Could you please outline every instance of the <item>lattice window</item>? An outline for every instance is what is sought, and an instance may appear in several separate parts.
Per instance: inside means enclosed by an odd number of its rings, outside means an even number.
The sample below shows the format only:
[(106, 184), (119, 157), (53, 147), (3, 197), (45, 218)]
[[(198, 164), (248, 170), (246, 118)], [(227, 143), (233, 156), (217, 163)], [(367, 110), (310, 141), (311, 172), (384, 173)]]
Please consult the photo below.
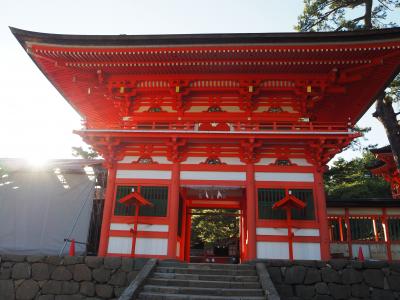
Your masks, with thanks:
[[(351, 236), (352, 240), (371, 241), (375, 241), (374, 222), (373, 218), (367, 217), (350, 217), (350, 224)], [(375, 220), (375, 224), (377, 236), (378, 236), (378, 240), (384, 240), (383, 228), (382, 224), (380, 220)]]
[(222, 109), (218, 106), (212, 106), (208, 108), (208, 112), (222, 112)]
[(217, 157), (209, 157), (205, 162), (205, 164), (214, 165), (219, 165), (221, 164), (221, 160)]
[(270, 108), (269, 106), (268, 112), (273, 113), (278, 113), (283, 112), (283, 109), (281, 107), (277, 106), (271, 106)]
[(389, 239), (392, 241), (399, 241), (400, 239), (400, 218), (389, 218), (388, 221), (388, 225)]
[[(272, 209), (273, 205), (280, 200), (285, 197), (285, 189), (271, 189), (259, 188), (258, 191), (258, 215), (259, 219), (279, 219), (286, 220), (286, 212), (282, 209)], [(314, 204), (313, 191), (310, 189), (291, 189), (292, 195), (305, 202), (307, 206), (303, 209), (292, 209), (292, 218), (299, 220), (315, 220)]]
[(288, 159), (278, 159), (275, 161), (275, 165), (280, 166), (291, 166), (292, 164), (290, 160)]
[(127, 205), (119, 203), (118, 200), (127, 195), (131, 193), (133, 188), (137, 191), (139, 191), (142, 196), (153, 204), (155, 206), (141, 206), (139, 212), (139, 216), (143, 216), (164, 217), (167, 215), (168, 199), (168, 187), (156, 186), (117, 186), (116, 202), (114, 211), (114, 215), (119, 216), (135, 216), (135, 204)]

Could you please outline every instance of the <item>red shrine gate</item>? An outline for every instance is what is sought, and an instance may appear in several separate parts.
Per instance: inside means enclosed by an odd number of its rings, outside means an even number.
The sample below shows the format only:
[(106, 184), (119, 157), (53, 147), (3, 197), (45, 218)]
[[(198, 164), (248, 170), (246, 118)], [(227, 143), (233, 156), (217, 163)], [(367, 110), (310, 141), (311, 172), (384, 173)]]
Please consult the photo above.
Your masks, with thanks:
[[(183, 210), (202, 205), (209, 207), (234, 207), (242, 211), (241, 234), (241, 256), (244, 261), (259, 258), (289, 258), (289, 247), (294, 259), (329, 259), (329, 237), (322, 175), (327, 162), (358, 135), (351, 128), (398, 70), (400, 54), (400, 29), (395, 29), (366, 32), (198, 35), (133, 36), (85, 36), (44, 34), (12, 29), (14, 34), (44, 74), (85, 119), (85, 128), (75, 132), (104, 156), (109, 171), (99, 255), (135, 256), (183, 259), (187, 250), (187, 224)], [(195, 199), (185, 197), (185, 188), (192, 186), (213, 187), (235, 187), (243, 192), (241, 199)], [(289, 231), (285, 211), (273, 208), (274, 204), (283, 199), (288, 192), (304, 204), (303, 209), (293, 210)], [(139, 208), (138, 224), (133, 231), (135, 204), (123, 205), (118, 200), (131, 193), (133, 189), (153, 205)]]

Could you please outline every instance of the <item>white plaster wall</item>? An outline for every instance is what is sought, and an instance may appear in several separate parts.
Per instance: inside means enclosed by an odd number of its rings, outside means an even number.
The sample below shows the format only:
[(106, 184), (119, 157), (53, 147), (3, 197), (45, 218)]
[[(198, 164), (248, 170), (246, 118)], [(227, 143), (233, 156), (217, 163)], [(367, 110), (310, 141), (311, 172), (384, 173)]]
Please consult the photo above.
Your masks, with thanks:
[(171, 179), (171, 171), (151, 170), (117, 170), (117, 178), (120, 179)]
[(387, 215), (400, 215), (400, 208), (387, 208), (386, 211)]
[(340, 216), (344, 216), (345, 214), (345, 208), (327, 208), (327, 214), (329, 215), (336, 216), (334, 215)]
[(110, 237), (109, 240), (107, 253), (114, 254), (131, 254), (132, 250), (132, 238), (130, 237)]
[(380, 208), (349, 208), (349, 214), (352, 215), (382, 215), (382, 209)]
[(392, 259), (395, 260), (400, 260), (400, 244), (392, 244), (391, 247)]
[(168, 241), (167, 239), (159, 238), (137, 238), (136, 243), (135, 250), (135, 254), (139, 254), (158, 255), (167, 255), (167, 247)]
[(280, 181), (287, 182), (314, 182), (314, 175), (311, 173), (299, 173), (277, 172), (255, 172), (255, 180), (258, 181), (277, 181), (282, 182)]
[(119, 163), (131, 163), (138, 160), (139, 156), (125, 156), (121, 161), (120, 159)]
[(371, 254), (370, 252), (369, 245), (367, 244), (352, 244), (352, 248), (353, 256), (354, 258), (358, 257), (359, 250), (360, 246), (362, 249), (364, 258), (368, 259), (371, 258)]
[(309, 163), (306, 159), (302, 158), (289, 158), (291, 162), (298, 165), (299, 166), (311, 166), (313, 165)]
[(188, 157), (186, 160), (181, 163), (182, 164), (198, 164), (202, 163), (206, 161), (207, 157)]
[(257, 242), (257, 258), (260, 259), (289, 259), (289, 247), (287, 242)]
[[(161, 225), (143, 224), (139, 224), (138, 226), (138, 230), (140, 231), (155, 232), (168, 232), (168, 225)], [(129, 231), (129, 230), (134, 228), (134, 224), (118, 223), (111, 223), (110, 226), (110, 230), (122, 230)]]
[(320, 260), (321, 258), (320, 245), (319, 243), (293, 243), (293, 253), (294, 259), (315, 260)]
[(282, 236), (287, 236), (288, 234), (288, 232), (287, 228), (256, 228), (256, 234), (259, 235), (265, 235)]
[(295, 236), (312, 236), (317, 237), (321, 234), (319, 234), (319, 229), (301, 229), (293, 228), (292, 231), (293, 232)]
[(181, 171), (180, 176), (182, 180), (223, 180), (242, 181), (246, 180), (246, 173), (244, 172), (219, 172), (197, 171)]
[(268, 165), (275, 162), (276, 160), (276, 158), (261, 158), (259, 162), (258, 160), (257, 164), (256, 162), (255, 165)]
[(172, 164), (172, 162), (168, 160), (165, 156), (153, 156), (152, 158), (154, 162), (156, 162), (160, 164)]
[(330, 252), (331, 254), (340, 253), (344, 255), (342, 256), (348, 257), (349, 255), (349, 249), (348, 244), (340, 243), (331, 243), (330, 246)]

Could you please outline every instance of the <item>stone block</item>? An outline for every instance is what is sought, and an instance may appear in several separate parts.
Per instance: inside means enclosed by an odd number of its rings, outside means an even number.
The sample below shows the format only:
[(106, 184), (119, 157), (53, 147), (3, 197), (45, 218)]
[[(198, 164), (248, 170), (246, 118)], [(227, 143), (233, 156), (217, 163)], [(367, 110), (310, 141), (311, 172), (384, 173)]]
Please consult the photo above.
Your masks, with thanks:
[(2, 255), (2, 261), (9, 262), (24, 262), (26, 257), (21, 255), (17, 255), (7, 254), (6, 255)]
[(125, 287), (114, 287), (114, 293), (115, 297), (120, 297), (125, 289), (127, 288)]
[(129, 272), (133, 270), (134, 268), (134, 259), (130, 258), (127, 258), (125, 257), (121, 259), (121, 270), (127, 272)]
[(73, 276), (70, 270), (64, 266), (58, 266), (60, 267), (56, 267), (54, 271), (53, 271), (51, 275), (51, 279), (56, 280), (64, 281), (71, 280)]
[(19, 300), (30, 300), (35, 298), (39, 290), (39, 286), (37, 282), (33, 280), (25, 280), (16, 290), (16, 299)]
[(50, 280), (44, 283), (42, 289), (42, 293), (45, 294), (57, 295), (61, 294), (62, 286), (62, 281)]
[(389, 264), (389, 268), (390, 270), (395, 272), (400, 273), (400, 262), (392, 262), (390, 263)]
[(350, 265), (353, 269), (360, 270), (363, 268), (363, 262), (362, 262), (358, 260), (352, 260), (351, 262), (350, 260)]
[(377, 289), (373, 289), (372, 293), (371, 294), (371, 300), (394, 300), (396, 299), (392, 291), (388, 290)]
[(84, 299), (84, 296), (78, 295), (57, 295), (56, 297), (55, 295), (55, 300), (80, 300)]
[(333, 283), (329, 283), (329, 289), (330, 293), (334, 299), (349, 299), (351, 295), (351, 287), (346, 285), (341, 285)]
[(296, 260), (295, 263), (296, 265), (301, 266), (315, 268), (316, 266), (316, 261), (312, 260)]
[(41, 280), (45, 280), (49, 279), (50, 275), (49, 267), (47, 263), (36, 263), (32, 264), (32, 279), (40, 281)]
[(80, 292), (82, 295), (89, 296), (95, 296), (95, 284), (93, 282), (85, 281), (80, 283)]
[(96, 295), (101, 298), (106, 299), (108, 299), (112, 297), (114, 292), (113, 287), (112, 287), (109, 285), (101, 284), (97, 284), (95, 290), (96, 288)]
[(115, 286), (122, 286), (126, 285), (126, 273), (121, 271), (114, 273), (111, 277), (111, 278), (108, 283), (109, 284)]
[(11, 270), (12, 269), (8, 268), (1, 266), (0, 269), (0, 280), (4, 280), (12, 278), (11, 277)]
[(136, 277), (138, 273), (138, 271), (131, 271), (133, 272), (129, 272), (127, 275), (127, 282), (129, 283), (133, 281)]
[(41, 300), (55, 300), (55, 296), (53, 295), (41, 295), (36, 299)]
[(333, 300), (334, 298), (328, 295), (317, 295), (312, 299), (315, 300)]
[(306, 272), (306, 268), (302, 266), (293, 266), (287, 268), (285, 274), (285, 283), (288, 284), (299, 284), (303, 283)]
[(323, 282), (319, 282), (315, 284), (315, 290), (317, 294), (324, 295), (329, 295), (329, 289), (327, 283)]
[(377, 269), (369, 269), (363, 271), (363, 275), (365, 282), (368, 286), (379, 288), (384, 288), (384, 275), (382, 271)]
[(365, 298), (369, 297), (369, 287), (364, 283), (360, 283), (362, 284), (353, 284), (351, 287), (351, 292), (352, 296), (359, 298)]
[(386, 261), (381, 260), (379, 261), (366, 260), (364, 263), (364, 268), (369, 269), (381, 269), (387, 267), (388, 267), (388, 262)]
[(26, 261), (30, 263), (34, 263), (43, 262), (45, 260), (45, 256), (27, 256), (26, 259)]
[(389, 285), (390, 289), (394, 290), (395, 291), (400, 291), (400, 275), (389, 275), (387, 278)]
[(78, 264), (74, 266), (73, 276), (74, 280), (79, 282), (82, 281), (90, 281), (92, 278), (92, 273), (88, 266), (84, 264)]
[(103, 264), (104, 260), (103, 257), (89, 256), (88, 255), (85, 259), (85, 263), (88, 267), (93, 268), (100, 268)]
[(361, 282), (363, 279), (363, 275), (361, 271), (358, 271), (353, 269), (347, 268), (349, 269), (344, 269), (342, 272), (342, 280), (343, 284), (352, 284)]
[(148, 259), (146, 258), (135, 258), (134, 265), (134, 269), (137, 270), (141, 270), (146, 263), (147, 263)]
[(79, 283), (72, 281), (63, 281), (62, 283), (61, 294), (71, 295), (75, 294), (79, 292)]
[(281, 268), (279, 267), (268, 267), (267, 269), (271, 279), (272, 280), (274, 284), (281, 283), (282, 283), (282, 277)]
[(275, 286), (278, 293), (281, 297), (290, 297), (294, 296), (293, 289), (292, 285), (287, 285), (283, 284), (281, 285), (277, 285)]
[(106, 269), (101, 268), (99, 269), (94, 269), (92, 273), (93, 279), (98, 282), (101, 283), (105, 283), (109, 281), (110, 279), (111, 271)]
[(0, 280), (0, 300), (10, 300), (15, 298), (14, 288), (13, 281), (11, 280)]
[(29, 279), (31, 276), (31, 268), (29, 264), (24, 262), (20, 262), (15, 264), (12, 269), (12, 278), (15, 279)]
[(63, 258), (62, 257), (54, 256), (48, 256), (47, 258), (46, 256), (45, 262), (52, 265), (59, 266), (57, 265), (62, 265), (63, 261)]
[(327, 283), (341, 283), (341, 277), (339, 273), (331, 268), (327, 267), (321, 270), (322, 280), (323, 281)]
[(304, 281), (304, 284), (312, 284), (317, 282), (321, 282), (321, 274), (319, 270), (314, 268), (308, 268), (306, 274)]
[(341, 270), (345, 268), (348, 265), (349, 261), (345, 259), (332, 259), (330, 260), (329, 261), (330, 266), (331, 265), (333, 269), (337, 270)]
[(119, 257), (105, 257), (104, 260), (104, 268), (107, 269), (117, 269), (121, 267), (121, 258)]
[(82, 264), (84, 261), (84, 257), (80, 256), (65, 256), (63, 260), (63, 264), (65, 265), (69, 265)]
[(297, 285), (295, 288), (295, 290), (296, 296), (300, 297), (302, 299), (311, 299), (315, 294), (315, 290), (314, 286)]

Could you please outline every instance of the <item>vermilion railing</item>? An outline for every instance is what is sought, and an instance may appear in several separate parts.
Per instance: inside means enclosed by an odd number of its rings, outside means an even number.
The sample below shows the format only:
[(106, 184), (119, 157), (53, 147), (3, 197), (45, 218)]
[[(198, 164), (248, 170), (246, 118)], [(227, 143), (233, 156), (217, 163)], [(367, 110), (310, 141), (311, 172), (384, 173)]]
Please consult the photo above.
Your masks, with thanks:
[(207, 122), (197, 122), (199, 123), (191, 122), (174, 123), (166, 122), (149, 122), (137, 123), (135, 122), (127, 121), (123, 123), (123, 129), (132, 130), (176, 130), (199, 131), (209, 131), (214, 129), (216, 131), (220, 130), (220, 125), (222, 124), (226, 127), (225, 131), (253, 131), (251, 132), (264, 131), (324, 131), (329, 132), (333, 131), (348, 132), (352, 129), (347, 123), (324, 123), (320, 122), (316, 123), (312, 122), (298, 122), (294, 123), (290, 122), (273, 122), (253, 123), (233, 122), (229, 123)]

